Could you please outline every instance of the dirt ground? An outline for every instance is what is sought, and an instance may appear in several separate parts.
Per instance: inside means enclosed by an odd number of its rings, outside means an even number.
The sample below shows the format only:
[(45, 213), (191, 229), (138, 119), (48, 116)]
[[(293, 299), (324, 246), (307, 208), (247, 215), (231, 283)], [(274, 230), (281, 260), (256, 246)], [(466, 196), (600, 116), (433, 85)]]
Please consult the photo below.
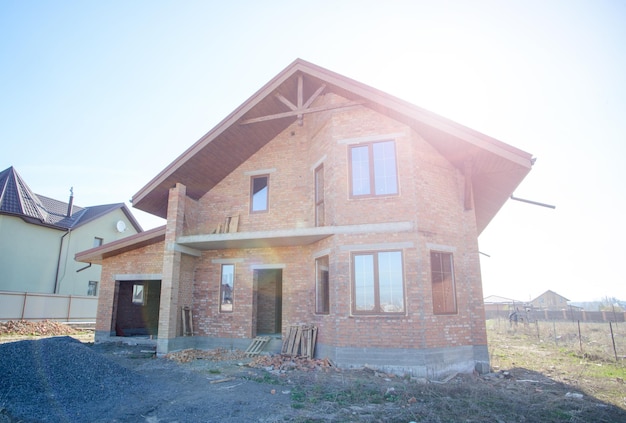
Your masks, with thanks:
[[(552, 368), (552, 374), (523, 367), (500, 368), (487, 375), (454, 375), (439, 381), (389, 375), (371, 369), (339, 370), (324, 361), (292, 360), (286, 357), (264, 357), (259, 359), (244, 357), (241, 351), (215, 351), (203, 354), (189, 351), (169, 359), (155, 357), (150, 348), (143, 345), (109, 344), (92, 344), (88, 334), (77, 336), (98, 358), (119, 365), (138, 382), (131, 394), (106, 406), (96, 419), (86, 411), (85, 420), (69, 419), (49, 405), (50, 411), (44, 418), (30, 419), (28, 415), (16, 415), (10, 402), (4, 401), (0, 390), (0, 423), (41, 421), (50, 422), (81, 421), (122, 422), (401, 422), (613, 422), (626, 421), (626, 401), (621, 405), (599, 400), (598, 388), (575, 380), (577, 375), (555, 377), (559, 370)], [(28, 336), (0, 337), (0, 342), (16, 342)], [(613, 382), (619, 389), (624, 383), (616, 377)], [(528, 349), (520, 353), (527, 356), (536, 353)], [(83, 407), (87, 410), (93, 405), (86, 400)]]

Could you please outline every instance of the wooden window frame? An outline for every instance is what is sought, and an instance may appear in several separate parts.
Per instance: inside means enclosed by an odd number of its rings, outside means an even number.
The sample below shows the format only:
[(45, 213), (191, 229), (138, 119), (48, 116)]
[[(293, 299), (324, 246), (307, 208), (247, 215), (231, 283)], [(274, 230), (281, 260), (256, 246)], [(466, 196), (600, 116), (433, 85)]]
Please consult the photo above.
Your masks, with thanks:
[[(403, 250), (393, 250), (385, 250), (365, 251), (353, 252), (351, 255), (351, 275), (352, 305), (352, 315), (375, 315), (379, 316), (406, 315), (406, 295)], [(382, 310), (380, 300), (380, 285), (379, 262), (378, 257), (380, 253), (390, 253), (395, 252), (400, 253), (402, 285), (402, 310), (398, 311), (386, 311)], [(357, 310), (355, 256), (373, 256), (373, 262), (374, 296), (374, 310)]]
[[(329, 256), (327, 255), (316, 258), (315, 262), (316, 286), (315, 290), (316, 298), (316, 306), (315, 313), (326, 315), (330, 314), (330, 287)], [(321, 262), (325, 259), (325, 263)], [(325, 265), (326, 269), (322, 269)], [(324, 273), (325, 271), (325, 278), (323, 277)]]
[[(458, 314), (458, 308), (456, 292), (456, 286), (454, 266), (454, 255), (450, 252), (431, 250), (430, 255), (431, 279), (431, 284), (433, 307), (433, 314), (438, 315), (454, 315)], [(439, 272), (435, 268), (435, 260), (439, 260)], [(444, 268), (444, 260), (448, 261), (449, 271)], [(435, 283), (442, 283), (441, 287), (435, 287)], [(449, 279), (445, 279), (447, 274), (449, 274)], [(452, 307), (448, 306), (451, 302)], [(440, 297), (437, 296), (441, 293)]]
[[(270, 206), (269, 201), (270, 179), (270, 174), (264, 174), (262, 175), (257, 175), (251, 176), (250, 181), (250, 214), (264, 213), (268, 213)], [(265, 188), (267, 189), (266, 198), (265, 196), (266, 203), (266, 207), (263, 209), (255, 210), (254, 207), (254, 181), (263, 178), (266, 180), (266, 184)]]
[(325, 226), (325, 215), (324, 192), (324, 169), (323, 164), (316, 168), (314, 173), (315, 185), (315, 227)]
[[(220, 268), (220, 276), (219, 299), (219, 313), (232, 313), (234, 309), (234, 289), (236, 270), (234, 264), (222, 264)], [(232, 268), (232, 285), (230, 288), (230, 297), (227, 297), (227, 292), (225, 291), (224, 286), (224, 278), (225, 274), (224, 269), (227, 268)], [(230, 303), (225, 302), (227, 298), (230, 300)]]
[[(371, 142), (355, 144), (349, 146), (348, 151), (349, 179), (349, 195), (351, 199), (387, 197), (392, 196), (397, 196), (399, 193), (399, 187), (398, 166), (396, 142), (395, 140), (381, 140)], [(394, 171), (396, 190), (392, 193), (376, 194), (376, 179), (374, 153), (374, 145), (383, 143), (392, 143), (394, 148), (394, 161), (395, 167)], [(354, 194), (354, 171), (352, 153), (353, 149), (367, 147), (368, 151), (369, 190), (369, 193), (365, 194)]]

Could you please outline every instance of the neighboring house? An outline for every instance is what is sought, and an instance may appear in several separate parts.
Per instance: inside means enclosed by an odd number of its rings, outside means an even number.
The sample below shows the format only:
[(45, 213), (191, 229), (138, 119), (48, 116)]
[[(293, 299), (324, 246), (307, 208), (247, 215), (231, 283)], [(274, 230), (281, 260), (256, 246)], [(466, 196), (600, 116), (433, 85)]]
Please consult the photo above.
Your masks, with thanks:
[(491, 295), (483, 299), (486, 317), (487, 319), (499, 317), (507, 317), (511, 312), (519, 310), (524, 310), (528, 305), (524, 302), (495, 295)]
[(568, 309), (568, 299), (550, 290), (549, 290), (534, 299), (530, 303), (533, 308), (541, 310), (556, 311), (564, 310)]
[(140, 226), (124, 203), (86, 207), (80, 207), (73, 204), (73, 194), (66, 202), (35, 194), (12, 166), (0, 173), (0, 291), (93, 296), (98, 294), (101, 269), (99, 265), (88, 266), (74, 260), (75, 253), (81, 251), (143, 231)]
[[(164, 169), (132, 198), (134, 207), (167, 219), (166, 226), (77, 254), (77, 260), (103, 265), (95, 340), (103, 341), (131, 333), (146, 333), (157, 337), (157, 354), (184, 348), (246, 348), (257, 335), (285, 336), (291, 325), (312, 324), (318, 328), (316, 356), (329, 358), (340, 367), (371, 365), (394, 372), (432, 377), (451, 372), (487, 371), (489, 362), (477, 238), (532, 167), (532, 155), (353, 80), (301, 60), (296, 60)], [(182, 336), (185, 307), (191, 308), (194, 336)]]

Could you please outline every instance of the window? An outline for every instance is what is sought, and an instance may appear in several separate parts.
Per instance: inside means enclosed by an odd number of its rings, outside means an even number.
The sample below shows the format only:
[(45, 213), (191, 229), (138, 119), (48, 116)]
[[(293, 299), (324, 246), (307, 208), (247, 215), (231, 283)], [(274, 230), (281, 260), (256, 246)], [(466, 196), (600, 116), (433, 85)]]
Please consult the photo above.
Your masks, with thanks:
[(324, 186), (324, 172), (323, 165), (320, 165), (315, 171), (315, 216), (316, 226), (324, 226)]
[(432, 285), (433, 307), (434, 314), (453, 314), (457, 312), (455, 287), (453, 265), (453, 257), (451, 253), (437, 252), (431, 252), (431, 271)]
[(234, 264), (223, 264), (221, 268), (221, 276), (220, 299), (220, 312), (233, 312), (233, 300), (234, 278)]
[(132, 303), (138, 305), (145, 305), (145, 292), (144, 285), (139, 284), (135, 284), (134, 286), (133, 284), (133, 292)]
[(316, 313), (321, 314), (329, 314), (329, 259), (327, 255), (316, 259)]
[(367, 196), (377, 196), (398, 194), (398, 189), (395, 150), (395, 145), (394, 141), (380, 142), (356, 145), (350, 148), (351, 193), (352, 197)]
[(402, 255), (401, 251), (383, 251), (385, 252), (353, 253), (353, 311), (357, 314), (367, 314), (400, 313), (404, 312), (403, 272)]
[(97, 247), (101, 246), (103, 243), (103, 238), (95, 237), (94, 236), (93, 246), (94, 248)]
[(264, 175), (262, 176), (256, 176), (251, 178), (251, 212), (264, 212), (268, 210), (268, 203), (269, 175)]
[(88, 282), (88, 286), (87, 295), (90, 296), (97, 296), (97, 288), (98, 282), (96, 281), (90, 281)]

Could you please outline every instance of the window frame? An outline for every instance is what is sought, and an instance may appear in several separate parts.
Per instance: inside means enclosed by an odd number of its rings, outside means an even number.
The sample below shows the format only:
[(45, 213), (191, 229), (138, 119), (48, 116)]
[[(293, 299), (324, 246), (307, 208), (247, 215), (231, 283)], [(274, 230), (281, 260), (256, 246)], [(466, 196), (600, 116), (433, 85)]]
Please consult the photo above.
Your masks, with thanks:
[[(316, 282), (315, 293), (315, 299), (316, 303), (315, 308), (315, 314), (326, 315), (330, 314), (330, 282), (329, 259), (328, 255), (315, 258), (315, 278)], [(325, 272), (325, 278), (321, 278), (321, 270)], [(325, 267), (325, 269), (321, 268)]]
[[(98, 281), (91, 281), (91, 279), (88, 283), (87, 296), (98, 296)], [(92, 289), (93, 286), (93, 291)]]
[[(352, 295), (351, 306), (353, 315), (364, 315), (391, 316), (406, 315), (406, 289), (404, 263), (404, 252), (400, 249), (391, 249), (389, 250), (373, 250), (352, 252), (351, 257), (351, 289)], [(400, 253), (400, 266), (402, 306), (402, 310), (398, 311), (383, 311), (381, 303), (381, 295), (379, 263), (379, 255), (382, 253)], [(374, 304), (374, 310), (357, 310), (357, 292), (355, 260), (356, 256), (373, 256), (372, 268)]]
[(146, 292), (146, 285), (139, 283), (137, 283), (133, 284), (132, 304), (136, 305), (145, 306), (147, 297)]
[[(250, 177), (250, 214), (267, 213), (270, 207), (269, 201), (270, 179), (270, 174), (264, 174), (260, 175), (255, 175)], [(265, 197), (265, 209), (255, 209), (255, 203), (254, 198), (255, 200), (254, 184), (255, 180), (263, 179), (263, 177), (266, 181), (265, 189), (267, 190)]]
[[(454, 253), (445, 251), (431, 250), (430, 255), (431, 283), (433, 315), (454, 315), (458, 314), (458, 308), (456, 290), (456, 285), (454, 265)], [(434, 258), (435, 254), (441, 256), (439, 269), (440, 277), (435, 278)], [(446, 257), (449, 265), (449, 271), (444, 270), (444, 257)], [(449, 285), (447, 288), (445, 274), (449, 274)], [(441, 283), (441, 289), (435, 289), (435, 283)], [(441, 299), (436, 297), (441, 290)], [(452, 302), (452, 308), (449, 308), (450, 299)]]
[[(223, 263), (220, 268), (220, 283), (218, 303), (218, 308), (220, 313), (232, 313), (234, 309), (234, 293), (235, 273), (236, 269), (234, 264), (230, 263)], [(228, 267), (232, 269), (232, 278), (230, 288), (230, 303), (226, 303), (225, 300), (224, 279), (225, 275), (224, 269)], [(229, 285), (227, 282), (226, 284), (228, 287)]]
[[(349, 179), (349, 195), (351, 199), (387, 197), (399, 195), (399, 170), (398, 166), (396, 142), (394, 139), (381, 140), (355, 144), (349, 146), (348, 151)], [(394, 161), (395, 192), (376, 194), (376, 164), (374, 152), (374, 146), (378, 144), (383, 144), (390, 143), (393, 145), (394, 153), (393, 157)], [(354, 180), (354, 176), (355, 168), (353, 158), (353, 151), (358, 148), (363, 148), (367, 147), (368, 168), (369, 188), (369, 192), (365, 194), (354, 194), (355, 187)]]
[(314, 172), (315, 186), (315, 227), (325, 226), (325, 206), (324, 191), (325, 187), (324, 180), (324, 167), (322, 163), (321, 165), (316, 168)]

